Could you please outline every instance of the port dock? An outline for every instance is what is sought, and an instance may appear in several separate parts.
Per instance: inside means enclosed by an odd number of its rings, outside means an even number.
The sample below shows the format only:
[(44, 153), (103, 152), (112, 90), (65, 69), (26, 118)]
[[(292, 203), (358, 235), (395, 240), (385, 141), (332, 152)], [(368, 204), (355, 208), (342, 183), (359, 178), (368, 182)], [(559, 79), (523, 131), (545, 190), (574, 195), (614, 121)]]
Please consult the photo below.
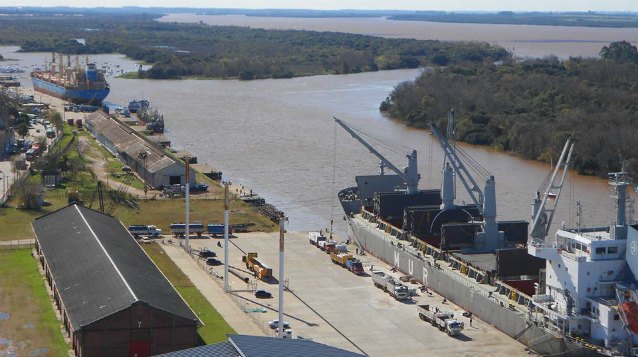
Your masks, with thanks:
[[(428, 355), (466, 355), (470, 350), (473, 355), (514, 356), (526, 354), (525, 346), (485, 323), (475, 318), (471, 328), (468, 320), (462, 316), (463, 310), (450, 303), (442, 304), (442, 296), (420, 293), (412, 301), (402, 302), (396, 301), (388, 294), (374, 287), (370, 275), (358, 276), (332, 263), (328, 254), (309, 244), (305, 232), (293, 232), (285, 234), (286, 266), (285, 319), (298, 336), (352, 351), (373, 356), (408, 356), (423, 355), (424, 351), (429, 351)], [(236, 274), (229, 274), (232, 292), (228, 294), (236, 303), (236, 310), (227, 316), (221, 311), (224, 317), (231, 322), (240, 318), (237, 314), (249, 316), (263, 334), (274, 335), (267, 325), (268, 320), (277, 319), (277, 280), (263, 282), (255, 280), (241, 261), (241, 256), (248, 251), (254, 251), (273, 268), (273, 276), (277, 276), (278, 233), (247, 233), (237, 235), (231, 239), (230, 254), (230, 270)], [(455, 316), (466, 323), (466, 328), (460, 337), (449, 337), (419, 319), (416, 310), (416, 304), (428, 304), (455, 311)], [(194, 255), (190, 262), (179, 257), (188, 257), (175, 239), (172, 244), (163, 245), (168, 255), (182, 264), (197, 265), (217, 284), (209, 284), (221, 290), (224, 282), (217, 276), (223, 275), (223, 266), (208, 267)], [(219, 260), (223, 261), (223, 249), (216, 246), (221, 239), (191, 239), (190, 244), (194, 251), (205, 247), (216, 252)], [(370, 265), (391, 274), (389, 266), (370, 255), (360, 255), (359, 257), (364, 264), (368, 274)], [(273, 299), (256, 299), (253, 293), (255, 289), (264, 289), (274, 294)], [(420, 285), (407, 283), (408, 288), (417, 289)], [(240, 277), (249, 278), (249, 284), (245, 283)], [(192, 269), (181, 267), (188, 274)], [(354, 245), (350, 245), (348, 250), (355, 251)]]

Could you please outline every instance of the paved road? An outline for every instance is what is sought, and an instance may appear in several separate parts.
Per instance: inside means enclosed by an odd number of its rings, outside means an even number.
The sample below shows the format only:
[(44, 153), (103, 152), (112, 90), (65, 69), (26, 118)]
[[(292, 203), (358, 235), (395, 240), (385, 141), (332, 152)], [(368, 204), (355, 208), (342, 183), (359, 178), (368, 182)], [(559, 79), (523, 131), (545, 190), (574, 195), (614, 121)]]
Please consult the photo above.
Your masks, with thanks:
[(191, 280), (195, 285), (224, 318), (235, 331), (240, 334), (255, 335), (265, 335), (262, 331), (247, 314), (240, 310), (239, 306), (233, 301), (231, 297), (223, 292), (223, 288), (213, 281), (214, 277), (209, 274), (177, 244), (165, 244), (163, 247), (166, 253), (181, 269)]
[[(486, 355), (507, 357), (526, 355), (525, 347), (489, 325), (475, 318), (471, 328), (468, 319), (462, 317), (463, 310), (449, 303), (442, 304), (442, 297), (435, 294), (415, 297), (413, 301), (403, 302), (396, 301), (388, 294), (374, 287), (369, 276), (357, 276), (332, 263), (328, 255), (309, 244), (304, 233), (286, 233), (286, 283), (294, 293), (285, 292), (285, 318), (297, 335), (355, 352), (364, 352), (372, 356), (465, 356)], [(278, 233), (246, 233), (232, 239), (229, 265), (241, 277), (253, 277), (241, 261), (241, 250), (248, 252), (258, 252), (261, 259), (272, 267), (274, 277), (278, 277)], [(264, 322), (277, 318), (277, 281), (257, 282), (253, 285), (247, 285), (232, 273), (229, 280), (237, 295), (241, 296), (247, 306), (263, 306), (268, 310), (258, 318)], [(459, 338), (452, 338), (417, 318), (416, 303), (429, 304), (447, 310), (455, 311), (455, 316), (467, 326)], [(206, 247), (216, 252), (223, 262), (223, 249), (217, 247), (217, 239), (191, 239), (191, 246), (196, 249)], [(361, 257), (365, 265), (389, 272), (389, 266), (368, 255)], [(274, 300), (257, 300), (248, 289), (262, 288), (274, 293)], [(408, 287), (415, 288), (419, 286), (407, 283)], [(220, 274), (224, 268), (215, 267)]]

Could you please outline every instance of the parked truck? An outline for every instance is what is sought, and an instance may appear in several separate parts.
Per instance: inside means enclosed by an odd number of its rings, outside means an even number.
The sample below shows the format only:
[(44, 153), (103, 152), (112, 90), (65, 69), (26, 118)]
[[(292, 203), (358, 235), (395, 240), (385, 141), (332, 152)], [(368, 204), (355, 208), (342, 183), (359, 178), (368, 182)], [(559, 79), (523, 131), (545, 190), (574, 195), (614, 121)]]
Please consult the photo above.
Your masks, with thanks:
[(346, 268), (352, 272), (358, 275), (364, 273), (363, 265), (361, 261), (355, 258), (351, 258), (353, 259), (348, 259), (346, 262)]
[(162, 234), (161, 229), (160, 229), (153, 225), (130, 225), (128, 228), (129, 233), (135, 237), (144, 236), (155, 236), (153, 237), (159, 236)]
[(460, 334), (464, 327), (464, 323), (460, 322), (454, 318), (454, 315), (450, 312), (445, 312), (433, 307), (431, 309), (429, 305), (417, 305), (417, 311), (421, 320), (431, 323), (434, 326), (439, 328), (439, 330), (446, 332), (450, 336), (456, 336)]
[[(213, 236), (222, 235), (224, 234), (224, 225), (222, 224), (208, 224), (207, 227), (207, 233), (213, 235)], [(232, 228), (229, 224), (229, 232), (228, 230), (229, 235), (232, 234)]]
[(408, 288), (397, 280), (383, 272), (378, 271), (374, 271), (372, 274), (372, 279), (376, 287), (388, 292), (393, 297), (398, 300), (403, 300), (409, 298)]
[(258, 253), (254, 252), (252, 253), (248, 253), (242, 257), (242, 262), (246, 263), (246, 268), (252, 272), (257, 279), (263, 280), (267, 278), (272, 278), (272, 268), (271, 268), (258, 258)]
[[(170, 225), (171, 234), (178, 237), (184, 237), (186, 229), (186, 225), (183, 223), (174, 223)], [(203, 223), (199, 222), (189, 223), (189, 234), (197, 234), (198, 237), (201, 237), (204, 231), (204, 227)]]
[(347, 267), (346, 266), (347, 261), (353, 259), (353, 258), (352, 254), (346, 253), (341, 253), (334, 251), (330, 254), (331, 259), (334, 263), (339, 265), (343, 267)]
[(322, 233), (314, 231), (308, 233), (309, 244), (319, 247), (320, 246), (320, 242), (324, 242), (328, 239), (324, 236), (320, 234)]

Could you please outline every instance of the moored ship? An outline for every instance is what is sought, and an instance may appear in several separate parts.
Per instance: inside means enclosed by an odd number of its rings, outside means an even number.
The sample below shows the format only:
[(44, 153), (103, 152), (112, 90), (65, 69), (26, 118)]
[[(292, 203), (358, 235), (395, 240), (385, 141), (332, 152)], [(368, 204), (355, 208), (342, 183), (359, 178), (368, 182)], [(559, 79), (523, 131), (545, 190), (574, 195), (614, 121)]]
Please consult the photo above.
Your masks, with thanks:
[(78, 104), (92, 104), (99, 105), (108, 95), (110, 91), (110, 87), (105, 78), (104, 71), (98, 70), (95, 63), (89, 63), (87, 58), (84, 67), (80, 66), (79, 60), (76, 56), (75, 64), (72, 67), (70, 56), (67, 56), (67, 65), (65, 66), (63, 62), (63, 56), (60, 54), (56, 63), (56, 55), (53, 53), (51, 62), (45, 64), (44, 70), (35, 70), (31, 74), (34, 89), (39, 92)]
[[(417, 190), (419, 174), (416, 170), (416, 152), (409, 154), (407, 169), (399, 170), (360, 138), (354, 130), (338, 119), (338, 123), (381, 160), (381, 173), (377, 175), (356, 176), (357, 186), (343, 189), (338, 196), (347, 217), (349, 238), (366, 251), (436, 291), (450, 301), (472, 313), (542, 355), (580, 356), (596, 356), (614, 353), (606, 346), (556, 329), (556, 320), (552, 320), (535, 305), (535, 298), (546, 277), (542, 272), (546, 262), (541, 258), (528, 254), (527, 250), (529, 222), (525, 221), (496, 221), (495, 179), (474, 161), (470, 164), (481, 174), (471, 175), (459, 156), (467, 157), (460, 148), (449, 142), (433, 128), (446, 156), (441, 190)], [(455, 205), (454, 181), (462, 182), (472, 200), (471, 204)], [(553, 176), (567, 165), (573, 142), (571, 138), (566, 144), (561, 157), (563, 165), (557, 167)], [(557, 183), (553, 182), (542, 192), (556, 194), (555, 202), (560, 192)], [(473, 177), (483, 178), (485, 183), (481, 189)], [(453, 136), (453, 124), (448, 123), (448, 137)], [(390, 168), (395, 174), (385, 175), (384, 168)], [(544, 213), (551, 212), (552, 208), (547, 208)]]

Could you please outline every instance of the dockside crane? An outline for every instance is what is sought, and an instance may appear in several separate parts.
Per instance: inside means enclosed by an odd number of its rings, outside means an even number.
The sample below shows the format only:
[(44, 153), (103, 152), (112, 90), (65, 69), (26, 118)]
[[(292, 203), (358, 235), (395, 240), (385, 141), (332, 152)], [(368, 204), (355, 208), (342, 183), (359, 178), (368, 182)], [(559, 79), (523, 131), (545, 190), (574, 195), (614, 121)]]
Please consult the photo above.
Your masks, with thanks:
[[(504, 234), (498, 230), (497, 217), (495, 179), (491, 174), (453, 142), (456, 127), (454, 110), (451, 110), (448, 117), (448, 135), (450, 139), (442, 135), (434, 123), (430, 123), (430, 127), (433, 134), (437, 139), (445, 155), (444, 174), (442, 193), (443, 209), (447, 205), (453, 205), (454, 189), (448, 186), (453, 185), (452, 172), (458, 177), (473, 202), (483, 217), (482, 232), (477, 233), (474, 251), (483, 251), (487, 252), (496, 250), (504, 245)], [(469, 166), (486, 181), (482, 190), (467, 167)]]
[(354, 138), (358, 141), (380, 160), (380, 174), (384, 175), (384, 168), (386, 167), (395, 172), (398, 176), (402, 178), (406, 184), (407, 188), (407, 194), (413, 194), (418, 193), (418, 183), (420, 179), (420, 176), (418, 172), (417, 159), (417, 151), (413, 150), (411, 154), (406, 155), (408, 161), (408, 165), (404, 170), (400, 170), (363, 139), (356, 131), (343, 121), (335, 117), (333, 117), (336, 123), (342, 127)]
[[(564, 146), (559, 160), (550, 177), (537, 191), (532, 204), (532, 216), (533, 220), (530, 229), (530, 239), (532, 244), (543, 244), (551, 225), (553, 217), (557, 207), (562, 187), (570, 165), (575, 141), (574, 135), (571, 135), (567, 140)], [(552, 200), (553, 204), (547, 205), (548, 199)]]

